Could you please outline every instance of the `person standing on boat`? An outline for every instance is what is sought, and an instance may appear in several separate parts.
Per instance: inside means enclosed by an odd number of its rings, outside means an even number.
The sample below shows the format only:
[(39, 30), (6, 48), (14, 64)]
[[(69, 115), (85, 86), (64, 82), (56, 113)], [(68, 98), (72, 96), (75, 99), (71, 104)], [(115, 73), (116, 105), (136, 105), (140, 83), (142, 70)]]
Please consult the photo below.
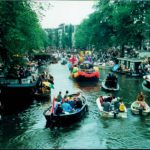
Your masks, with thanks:
[(81, 99), (77, 98), (75, 106), (76, 109), (78, 109), (82, 108), (83, 105)]
[(67, 98), (69, 93), (69, 91), (67, 89), (64, 96), (64, 98)]
[(60, 91), (57, 97), (57, 100), (58, 102), (62, 102), (62, 92)]

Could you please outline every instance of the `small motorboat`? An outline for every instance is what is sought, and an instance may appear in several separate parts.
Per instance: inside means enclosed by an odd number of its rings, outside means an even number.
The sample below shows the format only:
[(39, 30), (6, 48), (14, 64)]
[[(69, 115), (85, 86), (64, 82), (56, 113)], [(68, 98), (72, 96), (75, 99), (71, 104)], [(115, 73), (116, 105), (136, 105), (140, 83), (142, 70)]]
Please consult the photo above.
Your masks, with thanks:
[(150, 75), (146, 75), (144, 76), (143, 77), (144, 81), (142, 83), (143, 90), (150, 92)]
[(106, 80), (103, 80), (102, 83), (102, 88), (108, 91), (118, 91), (119, 89), (120, 88), (118, 82), (116, 88), (114, 87), (107, 87), (105, 83), (106, 83)]
[(141, 110), (140, 103), (138, 101), (134, 101), (131, 105), (131, 111), (133, 114), (138, 115), (147, 116), (150, 112), (150, 108), (148, 104), (144, 101), (145, 107), (144, 111), (142, 108)]
[[(79, 109), (75, 109), (74, 107), (74, 111), (67, 113), (69, 112), (64, 112), (66, 113), (57, 115), (56, 114), (51, 112), (50, 109), (51, 111), (52, 106), (44, 111), (43, 115), (44, 115), (47, 121), (46, 125), (47, 127), (60, 126), (67, 126), (78, 121), (85, 115), (88, 110), (88, 107), (86, 98), (84, 96), (80, 96), (80, 100), (82, 101), (82, 107)], [(72, 98), (77, 96), (77, 94), (73, 94), (68, 96), (70, 98)]]
[(51, 83), (47, 81), (42, 81), (42, 87), (41, 88), (37, 88), (36, 92), (34, 94), (35, 99), (39, 100), (40, 98), (40, 100), (43, 99), (41, 100), (45, 99), (49, 99), (51, 94), (51, 87), (50, 89)]
[[(117, 98), (112, 99), (111, 104), (111, 108), (113, 108), (109, 111), (108, 112), (103, 110), (103, 107), (100, 101), (100, 100), (99, 96), (96, 100), (97, 105), (99, 109), (100, 115), (101, 117), (112, 118), (127, 118), (127, 110), (126, 106), (124, 112), (121, 112), (114, 109), (114, 102), (117, 101)], [(110, 97), (108, 96), (103, 96), (102, 95), (103, 99)]]

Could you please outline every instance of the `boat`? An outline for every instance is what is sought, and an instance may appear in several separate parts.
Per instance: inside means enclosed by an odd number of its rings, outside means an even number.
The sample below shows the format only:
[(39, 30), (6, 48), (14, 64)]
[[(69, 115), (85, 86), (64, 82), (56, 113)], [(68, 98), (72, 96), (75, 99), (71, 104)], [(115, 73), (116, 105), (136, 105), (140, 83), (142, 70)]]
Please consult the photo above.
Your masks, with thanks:
[(90, 81), (94, 82), (92, 81), (98, 82), (99, 80), (100, 75), (99, 68), (98, 66), (94, 66), (93, 64), (88, 61), (86, 61), (81, 64), (73, 68), (72, 72), (71, 73), (71, 77), (75, 80), (81, 82), (86, 81)]
[[(3, 77), (0, 78), (0, 85), (1, 95), (5, 97), (2, 98), (15, 98), (13, 99), (19, 98), (17, 99), (21, 98), (26, 97), (26, 98), (31, 97), (34, 95), (34, 92), (36, 88), (36, 86), (38, 82), (38, 75), (36, 70), (33, 74), (30, 68), (22, 68), (21, 67), (21, 69), (17, 67), (15, 68), (16, 67), (12, 68), (5, 73)], [(23, 71), (22, 69), (23, 69), (25, 70)]]
[[(108, 112), (103, 110), (103, 106), (102, 106), (99, 98), (99, 96), (96, 100), (97, 105), (99, 110), (100, 116), (106, 118), (104, 117), (109, 118), (127, 118), (127, 109), (125, 105), (124, 104), (125, 108), (125, 111), (123, 112), (119, 112), (113, 109), (112, 110)], [(114, 103), (117, 99), (118, 98), (113, 98), (115, 99), (112, 99), (111, 103), (111, 107), (114, 108)], [(110, 97), (108, 96), (103, 96), (102, 95), (103, 99)]]
[(117, 71), (120, 66), (119, 64), (115, 64), (112, 68), (112, 71), (115, 72)]
[[(85, 115), (88, 110), (88, 107), (86, 98), (83, 96), (81, 96), (80, 99), (82, 102), (82, 107), (80, 109), (76, 109), (72, 112), (70, 113), (66, 112), (63, 114), (56, 115), (55, 113), (51, 113), (51, 111), (50, 111), (52, 107), (51, 105), (48, 109), (46, 109), (43, 114), (44, 115), (47, 122), (46, 125), (47, 127), (58, 126), (67, 126), (72, 124), (73, 123), (77, 122)], [(73, 95), (69, 95), (69, 97), (73, 97), (78, 95), (76, 94), (71, 94)]]
[(107, 87), (105, 83), (106, 83), (106, 80), (103, 80), (102, 83), (102, 87), (104, 90), (111, 91), (119, 91), (120, 87), (118, 83), (117, 84), (116, 88), (112, 87)]
[(2, 78), (0, 79), (0, 83), (1, 95), (4, 91), (6, 95), (7, 94), (10, 94), (17, 95), (25, 93), (23, 94), (29, 94), (33, 93), (33, 89), (36, 87), (37, 81), (39, 79), (35, 78), (33, 80), (33, 77), (31, 76), (27, 76), (29, 77), (18, 79), (20, 78)]
[(136, 58), (129, 58), (125, 57), (123, 58), (116, 58), (118, 59), (118, 63), (121, 67), (122, 65), (121, 69), (121, 73), (128, 75), (126, 76), (135, 77), (140, 77), (144, 75), (145, 73), (140, 72), (140, 69), (139, 68), (142, 62), (142, 59)]
[(150, 92), (150, 75), (146, 75), (144, 76), (143, 77), (144, 81), (142, 83), (143, 90), (148, 91), (146, 92)]
[(38, 100), (44, 100), (42, 99), (46, 100), (44, 99), (49, 99), (51, 94), (51, 90), (50, 85), (51, 83), (47, 81), (42, 81), (42, 88), (41, 89), (37, 89), (37, 90), (34, 95), (35, 99)]
[(148, 91), (146, 92), (150, 92), (150, 87), (145, 80), (144, 82), (143, 80), (142, 85), (143, 90)]
[(140, 103), (139, 105), (138, 101), (134, 101), (131, 105), (131, 112), (136, 115), (140, 115), (145, 116), (149, 115), (150, 112), (150, 108), (148, 104), (144, 101), (145, 106), (145, 110), (141, 109), (140, 108)]

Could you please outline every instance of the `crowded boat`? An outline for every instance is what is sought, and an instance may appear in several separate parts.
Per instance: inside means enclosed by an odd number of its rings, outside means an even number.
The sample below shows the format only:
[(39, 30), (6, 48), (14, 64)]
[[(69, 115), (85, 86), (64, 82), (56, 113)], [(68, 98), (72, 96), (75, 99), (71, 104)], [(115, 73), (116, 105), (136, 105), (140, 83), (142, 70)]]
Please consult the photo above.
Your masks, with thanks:
[(119, 86), (117, 76), (115, 74), (111, 73), (109, 73), (106, 78), (106, 80), (105, 78), (102, 82), (102, 87), (104, 90), (111, 91), (118, 91), (119, 90)]
[(102, 95), (97, 98), (96, 101), (97, 105), (99, 110), (100, 116), (108, 118), (127, 118), (127, 109), (123, 101), (120, 97), (116, 97), (111, 94), (110, 95), (104, 96), (102, 96)]
[(49, 108), (44, 111), (44, 115), (47, 121), (46, 126), (50, 127), (53, 126), (65, 126), (69, 125), (78, 121), (85, 115), (88, 110), (88, 107), (86, 99), (80, 92), (78, 92), (74, 94), (69, 94), (69, 91), (66, 91), (64, 96), (62, 96), (62, 92), (60, 90), (57, 97), (52, 99), (52, 104)]
[(71, 73), (71, 77), (77, 81), (81, 82), (84, 81), (99, 81), (100, 74), (99, 69), (100, 68), (96, 65), (94, 65), (92, 54), (90, 51), (88, 51), (84, 53), (80, 53), (79, 58), (77, 58), (74, 56), (73, 56), (69, 59), (70, 63), (69, 69)]

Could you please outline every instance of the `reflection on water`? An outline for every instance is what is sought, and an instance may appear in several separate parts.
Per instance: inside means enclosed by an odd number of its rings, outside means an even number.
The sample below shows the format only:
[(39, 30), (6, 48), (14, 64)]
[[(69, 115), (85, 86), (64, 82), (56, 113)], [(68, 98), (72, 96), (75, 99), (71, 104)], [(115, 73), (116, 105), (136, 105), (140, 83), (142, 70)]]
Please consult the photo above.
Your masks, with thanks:
[[(101, 87), (101, 81), (105, 78), (108, 71), (106, 70), (100, 70), (100, 81), (97, 83), (78, 83), (70, 79), (70, 75), (67, 66), (59, 64), (54, 64), (43, 68), (38, 72), (49, 71), (53, 75), (55, 80), (54, 89), (52, 89), (52, 97), (57, 95), (60, 90), (64, 95), (66, 90), (69, 90), (69, 93), (74, 93), (80, 90), (87, 99), (89, 107), (89, 111), (85, 118), (79, 122), (67, 128), (55, 128), (52, 130), (45, 127), (46, 122), (42, 112), (49, 106), (51, 100), (43, 101), (38, 101), (34, 100), (32, 104), (27, 108), (23, 111), (17, 114), (12, 115), (3, 117), (3, 119), (0, 123), (0, 148), (31, 148), (40, 149), (47, 148), (45, 149), (56, 148), (97, 148), (97, 149), (104, 148), (149, 148), (150, 138), (149, 140), (150, 132), (150, 117), (144, 117), (136, 116), (131, 114), (130, 105), (136, 98), (138, 92), (143, 91), (141, 85), (142, 79), (138, 78), (130, 78), (123, 75), (118, 75), (118, 79), (120, 86), (120, 91), (114, 93), (114, 95), (119, 96), (123, 98), (128, 108), (128, 119), (115, 119), (101, 118), (98, 112), (98, 109), (96, 104), (96, 100), (99, 95), (103, 95), (107, 94)], [(148, 100), (150, 98), (150, 94), (144, 91), (146, 98), (147, 102), (150, 103)]]

